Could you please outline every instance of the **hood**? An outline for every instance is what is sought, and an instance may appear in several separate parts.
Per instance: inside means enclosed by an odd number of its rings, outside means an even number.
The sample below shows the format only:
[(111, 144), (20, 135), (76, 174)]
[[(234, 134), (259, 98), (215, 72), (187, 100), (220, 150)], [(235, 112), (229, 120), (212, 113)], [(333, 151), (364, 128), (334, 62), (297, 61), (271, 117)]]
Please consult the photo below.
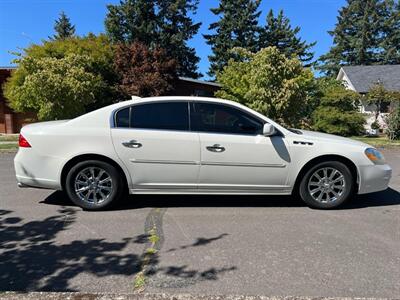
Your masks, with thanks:
[(370, 147), (374, 148), (372, 146), (365, 143), (348, 138), (330, 134), (305, 130), (299, 130), (302, 134), (297, 136), (305, 139), (313, 141), (318, 141), (331, 142), (335, 143), (351, 145), (365, 147)]

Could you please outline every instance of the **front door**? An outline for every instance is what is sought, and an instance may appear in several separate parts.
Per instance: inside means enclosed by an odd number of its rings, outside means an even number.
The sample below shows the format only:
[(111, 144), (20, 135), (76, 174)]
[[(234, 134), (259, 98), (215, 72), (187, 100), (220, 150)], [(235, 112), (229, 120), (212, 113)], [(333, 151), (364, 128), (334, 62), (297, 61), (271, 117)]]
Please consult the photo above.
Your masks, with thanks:
[(200, 102), (192, 104), (191, 113), (191, 118), (192, 129), (200, 133), (201, 165), (199, 177), (199, 188), (205, 190), (242, 191), (261, 192), (272, 191), (276, 192), (288, 190), (287, 175), (290, 158), (283, 136), (266, 137), (261, 134), (263, 129), (264, 121), (241, 110), (232, 106), (222, 104), (204, 103)]
[(145, 189), (175, 188), (182, 189), (196, 189), (199, 170), (200, 151), (198, 133), (189, 132), (189, 115), (187, 102), (170, 101), (172, 102), (159, 102), (139, 104), (117, 111), (115, 123), (116, 127), (112, 129), (112, 139), (118, 155), (125, 164), (129, 170), (133, 181), (133, 187), (138, 190)]

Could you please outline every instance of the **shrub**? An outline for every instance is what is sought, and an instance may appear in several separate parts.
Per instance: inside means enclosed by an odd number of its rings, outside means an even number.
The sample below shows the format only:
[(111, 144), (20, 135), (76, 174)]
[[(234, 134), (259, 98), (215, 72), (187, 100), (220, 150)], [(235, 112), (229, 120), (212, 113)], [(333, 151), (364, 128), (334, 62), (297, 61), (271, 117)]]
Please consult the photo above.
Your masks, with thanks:
[(386, 132), (390, 140), (399, 139), (400, 139), (400, 107), (398, 104), (393, 108), (392, 108), (389, 114), (386, 118), (387, 127)]
[(338, 84), (337, 83), (326, 84), (322, 87), (321, 92), (322, 96), (320, 100), (320, 104), (312, 114), (312, 129), (320, 131), (345, 136), (358, 135), (362, 133), (365, 120), (362, 114), (357, 111), (356, 103), (359, 103), (360, 97), (357, 93), (346, 89), (343, 85)]

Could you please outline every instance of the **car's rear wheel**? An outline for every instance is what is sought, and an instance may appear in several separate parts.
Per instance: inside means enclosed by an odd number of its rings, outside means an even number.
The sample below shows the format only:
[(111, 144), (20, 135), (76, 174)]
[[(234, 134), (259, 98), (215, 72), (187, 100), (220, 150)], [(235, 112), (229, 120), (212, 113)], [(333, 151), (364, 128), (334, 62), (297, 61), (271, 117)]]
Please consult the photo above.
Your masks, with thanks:
[(301, 180), (299, 188), (300, 195), (304, 202), (311, 207), (321, 209), (326, 209), (335, 208), (341, 205), (346, 201), (354, 194), (355, 186), (355, 182), (352, 173), (346, 165), (338, 161), (326, 161), (318, 164), (309, 169)]
[(87, 210), (101, 210), (109, 207), (113, 204), (121, 197), (123, 189), (123, 181), (117, 169), (110, 164), (102, 161), (94, 160), (89, 160), (78, 163), (70, 169), (66, 177), (66, 181), (65, 185), (66, 191), (70, 199), (77, 205)]

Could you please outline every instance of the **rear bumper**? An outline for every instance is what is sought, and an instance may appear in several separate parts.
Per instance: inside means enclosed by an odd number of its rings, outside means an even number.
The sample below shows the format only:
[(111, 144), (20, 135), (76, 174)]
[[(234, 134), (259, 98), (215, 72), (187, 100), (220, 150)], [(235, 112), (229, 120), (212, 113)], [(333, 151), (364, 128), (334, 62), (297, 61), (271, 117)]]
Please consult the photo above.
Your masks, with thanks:
[(60, 163), (59, 159), (51, 157), (38, 155), (30, 148), (20, 148), (14, 159), (14, 165), (18, 187), (29, 187), (59, 190), (61, 189), (58, 172)]
[(389, 165), (385, 164), (386, 165), (375, 165), (359, 166), (359, 189), (358, 194), (363, 194), (381, 191), (387, 189), (392, 175), (392, 170)]

